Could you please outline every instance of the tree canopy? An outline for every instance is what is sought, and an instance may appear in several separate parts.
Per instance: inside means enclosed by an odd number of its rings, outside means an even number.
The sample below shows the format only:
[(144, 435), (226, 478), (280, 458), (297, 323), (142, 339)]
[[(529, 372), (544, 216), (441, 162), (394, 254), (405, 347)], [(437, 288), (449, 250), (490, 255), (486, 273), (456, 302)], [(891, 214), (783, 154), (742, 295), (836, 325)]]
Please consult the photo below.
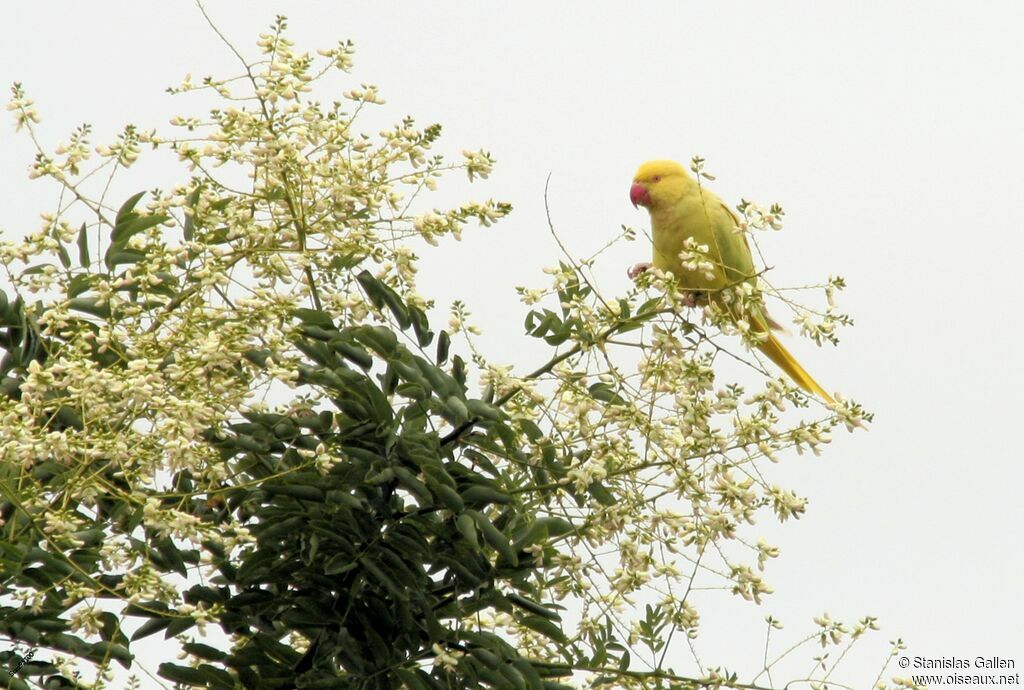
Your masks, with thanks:
[[(117, 665), (139, 686), (137, 641), (159, 634), (176, 643), (156, 673), (181, 687), (230, 688), (619, 688), (779, 687), (768, 652), (758, 674), (746, 679), (713, 664), (667, 655), (673, 641), (698, 639), (702, 607), (722, 590), (757, 603), (772, 591), (763, 571), (778, 549), (750, 534), (755, 517), (800, 518), (807, 500), (771, 479), (771, 464), (803, 451), (820, 452), (835, 428), (859, 428), (871, 415), (850, 399), (826, 408), (750, 357), (750, 339), (713, 308), (691, 310), (671, 274), (648, 275), (624, 296), (603, 292), (592, 268), (637, 233), (627, 227), (609, 234), (609, 246), (590, 258), (561, 257), (543, 288), (521, 288), (526, 334), (550, 347), (550, 358), (524, 370), (490, 360), (475, 340), (466, 301), (454, 304), (442, 329), (435, 304), (417, 290), (418, 253), (505, 218), (512, 207), (490, 199), (440, 209), (426, 204), (430, 191), (453, 172), (486, 179), (494, 162), (486, 151), (466, 151), (455, 161), (434, 152), (442, 129), (406, 118), (374, 135), (360, 129), (367, 110), (384, 103), (376, 86), (350, 86), (320, 102), (315, 95), (352, 68), (351, 42), (310, 54), (294, 48), (280, 17), (236, 77), (185, 82), (171, 90), (217, 101), (205, 116), (175, 116), (173, 136), (128, 125), (114, 142), (94, 147), (91, 127), (82, 125), (50, 153), (36, 137), (37, 110), (21, 85), (14, 85), (9, 108), (39, 149), (29, 175), (57, 183), (59, 203), (39, 229), (0, 243), (7, 285), (0, 295), (0, 633), (12, 646), (0, 652), (0, 682), (13, 689), (117, 686)], [(833, 304), (843, 280), (832, 277), (819, 286), (825, 306), (804, 308), (762, 276), (756, 289), (737, 289), (739, 300), (782, 300), (809, 338), (833, 342), (848, 319)], [(146, 147), (173, 153), (185, 168), (180, 186), (110, 199), (110, 178), (125, 179)], [(848, 626), (825, 615), (801, 643), (846, 649), (876, 625), (870, 616)], [(737, 209), (751, 238), (780, 224), (781, 210), (745, 202)], [(748, 363), (744, 382), (723, 380), (719, 364), (730, 357)], [(821, 662), (808, 680), (827, 684), (845, 651)]]

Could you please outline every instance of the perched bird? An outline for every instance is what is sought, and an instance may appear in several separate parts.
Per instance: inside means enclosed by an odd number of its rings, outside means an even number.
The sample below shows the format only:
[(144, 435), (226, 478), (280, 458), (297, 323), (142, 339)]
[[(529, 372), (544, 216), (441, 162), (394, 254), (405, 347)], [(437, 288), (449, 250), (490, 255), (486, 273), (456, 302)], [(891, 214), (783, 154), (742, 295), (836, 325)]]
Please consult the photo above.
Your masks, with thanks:
[[(632, 279), (652, 266), (673, 273), (682, 288), (696, 294), (691, 296), (690, 303), (696, 304), (705, 292), (714, 301), (723, 288), (755, 281), (756, 272), (746, 235), (738, 229), (738, 220), (721, 199), (703, 187), (678, 162), (657, 159), (642, 164), (634, 177), (630, 192), (630, 199), (634, 206), (644, 206), (650, 214), (653, 238), (653, 262), (638, 264), (628, 272)], [(817, 395), (830, 404), (836, 402), (803, 368), (783, 346), (771, 331), (780, 326), (762, 308), (741, 315), (750, 325), (752, 331), (762, 338), (757, 344), (757, 348), (806, 391)], [(697, 244), (708, 246), (708, 259), (714, 265), (712, 270), (685, 270), (680, 256), (687, 238), (693, 238)], [(727, 308), (739, 319), (735, 305)]]

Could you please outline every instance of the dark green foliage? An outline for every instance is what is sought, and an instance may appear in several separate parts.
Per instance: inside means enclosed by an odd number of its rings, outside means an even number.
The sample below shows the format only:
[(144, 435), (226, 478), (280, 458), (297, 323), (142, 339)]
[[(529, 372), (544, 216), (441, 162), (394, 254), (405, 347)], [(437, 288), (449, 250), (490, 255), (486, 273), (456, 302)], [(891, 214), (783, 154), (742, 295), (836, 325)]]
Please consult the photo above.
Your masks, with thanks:
[[(240, 486), (226, 490), (224, 509), (250, 517), (259, 543), (240, 560), (219, 559), (220, 576), (211, 587), (194, 587), (185, 598), (222, 606), (224, 630), (246, 636), (251, 641), (230, 655), (204, 649), (203, 657), (235, 673), (245, 687), (309, 687), (395, 688), (474, 687), (543, 687), (539, 671), (498, 636), (460, 632), (460, 618), (490, 607), (510, 612), (530, 627), (556, 640), (562, 639), (557, 613), (534, 601), (537, 566), (521, 549), (570, 528), (568, 523), (538, 520), (520, 510), (501, 473), (470, 448), (483, 438), (495, 445), (514, 430), (499, 409), (467, 396), (466, 388), (446, 370), (402, 345), (397, 334), (378, 325), (336, 329), (320, 312), (301, 310), (304, 339), (296, 344), (310, 360), (301, 368), (301, 382), (327, 391), (336, 408), (312, 418), (260, 413), (209, 437), (239, 473)], [(418, 343), (430, 344), (424, 316), (364, 272), (359, 281), (414, 330)], [(213, 668), (192, 670), (164, 665), (164, 677), (188, 684), (220, 688)], [(428, 665), (435, 645), (467, 654), (456, 678)], [(325, 476), (316, 471), (300, 451), (322, 445), (337, 462)], [(303, 656), (280, 641), (293, 630), (314, 641)], [(435, 430), (439, 417), (466, 428), (446, 441)], [(501, 594), (517, 588), (528, 594)]]
[[(184, 602), (220, 611), (218, 626), (245, 641), (236, 648), (187, 643), (184, 650), (204, 661), (197, 666), (160, 663), (160, 676), (181, 686), (211, 688), (500, 688), (537, 690), (558, 687), (550, 678), (566, 673), (523, 657), (501, 636), (464, 630), (463, 618), (486, 608), (504, 611), (559, 644), (564, 641), (557, 612), (543, 604), (543, 572), (555, 552), (549, 541), (572, 529), (564, 519), (534, 515), (520, 504), (501, 460), (521, 460), (521, 429), (507, 418), (490, 394), (478, 400), (467, 393), (465, 364), (444, 332), (435, 337), (424, 313), (364, 270), (356, 279), (372, 303), (398, 325), (337, 328), (328, 313), (297, 308), (295, 346), (304, 356), (298, 384), (325, 393), (331, 405), (292, 414), (251, 413), (235, 423), (205, 433), (232, 477), (217, 491), (199, 491), (195, 479), (183, 471), (174, 478), (175, 493), (162, 501), (216, 526), (232, 515), (251, 528), (257, 544), (230, 555), (213, 540), (202, 544), (219, 575), (185, 591)], [(196, 622), (159, 602), (141, 602), (103, 616), (99, 643), (69, 633), (67, 588), (78, 579), (102, 584), (113, 599), (124, 575), (105, 573), (98, 549), (111, 534), (123, 534), (157, 571), (188, 577), (201, 560), (201, 552), (148, 529), (140, 530), (142, 509), (124, 499), (131, 489), (116, 467), (95, 467), (111, 491), (96, 498), (94, 526), (77, 534), (79, 548), (59, 554), (48, 548), (37, 518), (19, 504), (16, 468), (4, 469), (0, 510), (0, 635), (32, 649), (46, 648), (12, 675), (0, 669), (4, 687), (74, 688), (49, 660), (54, 652), (130, 667), (132, 642), (159, 633), (168, 638), (193, 631)], [(17, 398), (30, 362), (45, 359), (62, 346), (59, 340), (41, 338), (31, 308), (0, 293), (0, 374), (3, 394)], [(100, 271), (110, 274), (145, 257), (126, 247), (131, 237), (168, 219), (135, 213), (141, 192), (121, 206)], [(112, 318), (110, 308), (89, 295), (93, 281), (89, 235), (83, 225), (73, 249), (81, 265), (67, 288), (72, 309), (85, 315), (75, 326), (93, 329), (89, 318)], [(53, 496), (76, 477), (67, 466), (41, 461), (32, 468), (31, 480)], [(82, 429), (82, 420), (72, 408), (57, 407), (44, 423), (54, 429)], [(8, 604), (14, 587), (46, 593), (37, 609)], [(122, 365), (117, 342), (92, 354), (100, 366)], [(433, 663), (438, 648), (461, 656), (455, 673)], [(172, 300), (179, 289), (171, 280), (147, 290)], [(23, 657), (12, 651), (0, 651), (2, 668), (12, 670)], [(292, 632), (312, 641), (304, 654), (287, 643)], [(563, 473), (552, 451), (540, 476)], [(264, 365), (270, 352), (252, 350), (247, 364)], [(317, 451), (331, 462), (326, 473), (315, 465)], [(541, 561), (523, 549), (546, 544)], [(72, 255), (61, 245), (61, 265), (69, 269)], [(184, 234), (195, 232), (189, 216)]]
[[(372, 303), (397, 324), (337, 327), (325, 312), (297, 309), (295, 347), (306, 358), (299, 368), (299, 386), (324, 394), (331, 404), (288, 414), (251, 412), (227, 427), (207, 429), (205, 440), (217, 449), (230, 477), (218, 490), (200, 489), (195, 478), (181, 471), (163, 505), (188, 512), (210, 525), (221, 525), (232, 515), (250, 528), (256, 545), (229, 554), (214, 540), (201, 545), (219, 574), (184, 591), (185, 603), (219, 611), (218, 625), (245, 642), (235, 648), (212, 641), (184, 645), (202, 663), (195, 667), (169, 662), (158, 666), (161, 677), (185, 687), (425, 689), (486, 687), (535, 690), (560, 687), (551, 679), (567, 672), (527, 659), (498, 635), (465, 630), (463, 620), (478, 611), (499, 610), (561, 645), (565, 640), (558, 612), (543, 603), (544, 572), (555, 553), (554, 540), (573, 529), (565, 519), (537, 515), (522, 504), (505, 470), (523, 459), (522, 445), (539, 439), (540, 431), (514, 424), (488, 394), (481, 400), (468, 395), (464, 362), (452, 349), (448, 334), (431, 332), (425, 314), (365, 271), (357, 279)], [(0, 683), (10, 688), (74, 688), (51, 662), (54, 653), (131, 667), (133, 642), (158, 633), (167, 638), (194, 631), (195, 621), (159, 602), (141, 602), (102, 616), (101, 642), (69, 633), (67, 587), (77, 581), (100, 583), (114, 600), (124, 575), (105, 572), (99, 549), (110, 535), (125, 535), (156, 571), (191, 579), (204, 554), (195, 548), (142, 527), (141, 507), (125, 499), (132, 489), (117, 468), (100, 462), (94, 468), (110, 491), (96, 497), (94, 527), (76, 534), (79, 547), (59, 553), (49, 548), (37, 518), (19, 504), (17, 468), (0, 468), (0, 636), (40, 653), (12, 675), (0, 668)], [(90, 328), (89, 318), (112, 319), (109, 308), (89, 295), (94, 277), (142, 258), (126, 247), (131, 237), (167, 219), (135, 213), (140, 193), (121, 206), (100, 273), (90, 272), (90, 241), (84, 226), (73, 249), (83, 269), (68, 285), (72, 309), (85, 315), (77, 326)], [(28, 365), (59, 350), (63, 343), (39, 337), (31, 309), (0, 292), (1, 393), (17, 399)], [(65, 465), (39, 460), (28, 477), (48, 495), (58, 496), (77, 476)], [(70, 408), (56, 407), (44, 423), (55, 429), (81, 429), (82, 419)], [(544, 448), (538, 479), (565, 474), (552, 448)], [(18, 587), (45, 593), (36, 609), (17, 605), (10, 595)], [(92, 354), (99, 367), (122, 366), (117, 343)], [(438, 648), (462, 656), (455, 672), (432, 664)], [(179, 287), (170, 281), (147, 290), (172, 299)], [(264, 366), (272, 353), (254, 350), (247, 354), (250, 366)], [(287, 643), (292, 632), (312, 641), (304, 654)], [(13, 670), (21, 656), (0, 649), (0, 666)], [(333, 461), (326, 473), (316, 466), (316, 453)], [(524, 549), (543, 545), (541, 559)], [(183, 232), (193, 233), (191, 218)]]

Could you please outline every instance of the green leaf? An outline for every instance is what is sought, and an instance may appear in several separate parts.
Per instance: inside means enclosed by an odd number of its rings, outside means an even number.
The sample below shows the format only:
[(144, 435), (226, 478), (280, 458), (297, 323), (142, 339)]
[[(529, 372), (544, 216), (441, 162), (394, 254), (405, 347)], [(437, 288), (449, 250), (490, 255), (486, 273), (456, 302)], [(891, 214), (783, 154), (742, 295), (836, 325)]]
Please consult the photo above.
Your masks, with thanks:
[(125, 220), (117, 222), (111, 236), (111, 241), (116, 244), (124, 245), (132, 236), (148, 229), (159, 225), (169, 220), (170, 216), (163, 214), (155, 214), (144, 216), (126, 217)]
[(483, 400), (469, 399), (465, 404), (472, 416), (493, 421), (497, 421), (501, 418), (501, 414), (498, 408), (482, 401)]
[(474, 549), (478, 549), (479, 545), (476, 526), (474, 518), (470, 514), (462, 513), (456, 517), (456, 526), (459, 532)]
[(69, 299), (77, 296), (87, 291), (91, 288), (91, 275), (82, 273), (74, 276), (68, 283), (67, 296)]
[(408, 690), (430, 690), (430, 686), (422, 681), (415, 671), (411, 671), (408, 669), (395, 669), (394, 674)]
[(553, 611), (532, 600), (512, 592), (505, 595), (507, 599), (517, 606), (531, 613), (550, 620), (556, 621), (560, 620), (560, 615)]
[(392, 289), (376, 278), (368, 271), (364, 270), (355, 277), (366, 292), (372, 304), (380, 310), (384, 305), (391, 311), (402, 330), (409, 328), (412, 323), (408, 308), (397, 294)]
[(530, 690), (543, 690), (543, 680), (533, 665), (526, 659), (519, 657), (511, 660), (511, 664), (515, 667), (524, 678), (528, 684)]
[(488, 667), (484, 666), (476, 669), (476, 674), (489, 685), (500, 690), (516, 690), (515, 686), (507, 679), (496, 671)]
[(485, 540), (504, 560), (514, 566), (518, 565), (518, 558), (509, 541), (505, 535), (499, 530), (494, 525), (488, 518), (478, 511), (471, 510), (466, 512), (472, 516)]
[(64, 246), (63, 243), (58, 240), (57, 249), (58, 253), (58, 257), (62, 265), (65, 269), (69, 269), (72, 264), (70, 256)]
[(132, 196), (124, 202), (118, 211), (115, 220), (115, 226), (120, 224), (127, 219), (129, 215), (133, 213), (133, 209), (140, 199), (147, 193), (143, 191)]
[(120, 251), (112, 251), (108, 252), (105, 258), (105, 263), (108, 268), (111, 269), (118, 265), (131, 264), (138, 263), (146, 258), (146, 254), (138, 251), (125, 249)]
[(371, 368), (373, 364), (373, 358), (367, 351), (357, 345), (345, 341), (340, 339), (333, 339), (329, 342), (329, 346), (346, 359), (354, 363), (365, 370)]
[[(466, 586), (470, 588), (479, 586), (489, 575), (489, 570), (473, 560), (472, 556), (466, 553), (460, 552), (456, 556), (438, 555), (437, 564), (448, 569)], [(460, 605), (457, 615), (465, 613), (464, 606)]]
[(593, 398), (602, 402), (621, 405), (626, 403), (623, 399), (617, 392), (614, 387), (610, 384), (599, 382), (592, 384), (589, 388), (589, 392)]
[(104, 300), (100, 301), (98, 297), (78, 297), (68, 302), (68, 308), (77, 311), (83, 311), (88, 314), (102, 318), (111, 318), (111, 305)]
[(420, 678), (415, 671), (402, 668), (398, 668), (394, 670), (398, 678), (408, 690), (431, 690), (431, 685)]
[(442, 484), (453, 489), (457, 487), (456, 481), (433, 455), (419, 456), (409, 451), (409, 459), (418, 465), (431, 486)]
[(52, 266), (52, 264), (45, 263), (34, 265), (23, 270), (20, 275), (23, 276), (34, 275), (39, 274), (44, 272), (46, 268)]
[(324, 566), (324, 573), (328, 575), (337, 575), (348, 571), (356, 567), (357, 563), (346, 554), (337, 554), (329, 559)]
[(528, 615), (518, 619), (520, 623), (533, 630), (557, 642), (564, 643), (566, 639), (564, 632), (556, 625), (551, 621), (543, 617), (534, 615)]
[[(464, 448), (463, 455), (467, 458), (472, 461), (474, 465), (479, 467), (489, 474), (496, 477), (500, 474), (497, 469), (491, 461), (484, 455), (471, 448)], [(500, 452), (495, 444), (495, 452)], [(507, 428), (503, 424), (500, 428)]]
[(262, 487), (271, 495), (281, 495), (303, 500), (318, 502), (323, 502), (325, 499), (325, 494), (320, 488), (313, 486), (301, 484), (266, 484)]
[(572, 523), (563, 518), (555, 516), (545, 516), (537, 519), (530, 524), (527, 529), (516, 536), (515, 549), (521, 550), (544, 539), (561, 536), (572, 531), (573, 527)]
[[(283, 520), (272, 520), (261, 523), (260, 527), (257, 531), (257, 535), (260, 541), (271, 541), (276, 540), (280, 537), (291, 533), (304, 526), (307, 517), (303, 515), (297, 515)], [(320, 500), (323, 500), (322, 493)]]
[(132, 641), (143, 638), (165, 629), (170, 625), (172, 619), (164, 618), (153, 618), (140, 626), (131, 636)]
[(332, 329), (334, 329), (334, 323), (330, 316), (323, 311), (305, 308), (296, 308), (291, 313), (302, 322), (306, 324)]
[(133, 661), (134, 657), (126, 647), (120, 644), (108, 643), (101, 643), (95, 647), (101, 652), (101, 658), (112, 658), (125, 668), (130, 668)]
[(429, 324), (426, 315), (419, 309), (414, 307), (410, 307), (410, 313), (412, 321), (412, 326), (417, 338), (418, 345), (423, 348), (427, 347), (433, 339), (434, 334), (429, 328)]
[(498, 672), (513, 685), (516, 690), (527, 690), (527, 683), (526, 681), (516, 668), (509, 664), (501, 664), (497, 666)]
[(617, 500), (613, 494), (600, 482), (595, 480), (587, 488), (588, 493), (594, 498), (603, 506), (611, 506), (616, 504)]
[(466, 489), (461, 492), (461, 496), (464, 501), (471, 503), (500, 504), (509, 504), (513, 500), (511, 496), (505, 493), (483, 485), (476, 484)]
[(536, 442), (545, 435), (538, 425), (533, 421), (529, 419), (520, 419), (518, 421), (520, 427), (527, 436), (531, 442)]
[(166, 662), (160, 664), (158, 668), (158, 675), (159, 675), (171, 681), (188, 685), (206, 686), (208, 676), (201, 670)]
[(497, 667), (501, 662), (498, 656), (489, 650), (481, 647), (472, 648), (471, 654), (480, 660), (486, 665), (492, 667)]
[(468, 420), (470, 416), (469, 411), (465, 403), (456, 396), (450, 395), (443, 403), (444, 408), (456, 423), (462, 423)]
[(383, 586), (395, 598), (400, 601), (408, 601), (409, 595), (408, 589), (398, 584), (391, 576), (389, 572), (383, 569), (379, 563), (369, 558), (364, 557), (358, 559), (359, 564), (372, 576), (372, 581)]
[(187, 570), (180, 552), (174, 544), (172, 540), (168, 538), (154, 545), (159, 553), (167, 562), (170, 567), (170, 569), (184, 577), (187, 576)]
[(404, 380), (419, 386), (425, 391), (431, 392), (435, 389), (418, 368), (400, 360), (396, 360), (392, 362), (392, 367), (396, 374)]
[(55, 572), (61, 576), (66, 577), (70, 575), (74, 572), (73, 568), (64, 560), (63, 554), (59, 557), (54, 554), (37, 547), (29, 548), (22, 565), (35, 563), (39, 563), (45, 566), (47, 570)]
[(437, 483), (431, 488), (442, 503), (450, 510), (456, 513), (461, 512), (465, 507), (464, 501), (454, 489), (444, 484)]
[(196, 621), (188, 615), (180, 618), (173, 619), (168, 626), (164, 634), (165, 640), (178, 635), (190, 629), (196, 625)]
[(169, 614), (170, 609), (166, 604), (156, 601), (148, 601), (135, 604), (129, 604), (124, 611), (124, 615), (136, 616), (148, 618), (161, 618)]
[(0, 668), (0, 683), (2, 683), (5, 690), (32, 690), (32, 688), (24, 681), (11, 674), (9, 671), (4, 668)]
[(329, 625), (330, 621), (324, 616), (322, 612), (308, 612), (293, 610), (288, 610), (283, 613), (280, 618), (281, 622), (290, 627), (296, 628), (323, 627)]
[(397, 336), (389, 329), (381, 326), (362, 326), (352, 329), (352, 334), (359, 342), (373, 350), (382, 357), (389, 358), (394, 354), (398, 344)]
[(439, 365), (443, 364), (447, 361), (450, 347), (450, 336), (446, 331), (442, 330), (438, 337), (436, 355), (436, 361)]
[(183, 227), (183, 237), (186, 242), (190, 242), (193, 238), (194, 234), (194, 218), (201, 191), (201, 187), (197, 186), (190, 194), (187, 200), (187, 207), (192, 213), (186, 212)]
[(425, 359), (420, 357), (412, 357), (412, 361), (419, 370), (421, 374), (427, 378), (433, 388), (445, 397), (453, 395), (463, 397), (463, 392), (458, 382), (438, 367)]
[(400, 485), (414, 495), (421, 507), (427, 507), (433, 505), (433, 496), (427, 486), (422, 482), (411, 472), (405, 468), (397, 466), (393, 468), (394, 474)]
[(452, 360), (452, 377), (460, 386), (464, 386), (466, 382), (466, 369), (464, 360), (460, 356), (455, 355)]

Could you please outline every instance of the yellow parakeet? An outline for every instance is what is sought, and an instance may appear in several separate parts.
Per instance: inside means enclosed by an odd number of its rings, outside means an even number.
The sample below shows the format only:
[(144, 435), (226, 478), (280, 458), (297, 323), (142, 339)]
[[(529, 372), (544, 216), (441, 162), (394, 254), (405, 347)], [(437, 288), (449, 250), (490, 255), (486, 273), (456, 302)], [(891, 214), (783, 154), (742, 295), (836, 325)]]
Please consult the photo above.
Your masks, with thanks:
[[(755, 280), (755, 268), (746, 235), (738, 230), (738, 220), (721, 199), (703, 187), (677, 162), (665, 160), (655, 160), (642, 164), (634, 177), (630, 192), (630, 199), (634, 206), (644, 206), (650, 214), (653, 238), (653, 266), (673, 273), (682, 288), (697, 292), (708, 291), (711, 299), (723, 288)], [(800, 386), (831, 404), (834, 400), (803, 368), (783, 346), (771, 331), (776, 323), (762, 310), (744, 315), (755, 333), (765, 336), (756, 346)], [(680, 255), (688, 238), (693, 238), (697, 244), (708, 246), (708, 258), (714, 265), (713, 270), (685, 270)], [(629, 272), (633, 277), (651, 264), (639, 264)]]

